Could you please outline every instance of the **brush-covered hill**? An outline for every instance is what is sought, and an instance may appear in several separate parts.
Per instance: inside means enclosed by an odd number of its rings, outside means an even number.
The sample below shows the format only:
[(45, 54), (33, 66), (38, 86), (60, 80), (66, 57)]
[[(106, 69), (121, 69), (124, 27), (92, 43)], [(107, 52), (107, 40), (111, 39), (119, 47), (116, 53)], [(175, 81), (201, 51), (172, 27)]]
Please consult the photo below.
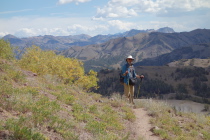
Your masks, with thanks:
[(193, 66), (197, 67), (210, 68), (210, 59), (204, 59), (194, 58), (192, 59), (183, 59), (169, 63), (168, 65), (169, 67), (180, 66)]
[[(210, 43), (202, 43), (204, 44), (200, 44), (188, 46), (176, 49), (169, 53), (161, 55), (157, 57), (145, 59), (143, 61), (139, 62), (136, 63), (137, 67), (138, 65), (149, 66), (161, 66), (166, 65), (169, 63), (170, 66), (175, 66), (173, 65), (180, 66), (184, 65), (187, 66), (195, 66), (208, 67), (210, 64), (208, 64), (208, 58), (210, 58)], [(186, 61), (186, 63), (183, 62)], [(204, 63), (202, 62), (205, 61)], [(188, 60), (189, 59), (191, 60)]]
[(142, 61), (144, 59), (148, 58), (152, 58), (168, 53), (172, 52), (174, 50), (179, 49), (186, 46), (192, 46), (192, 45), (208, 43), (210, 42), (210, 30), (206, 29), (199, 29), (188, 32), (174, 33), (161, 33), (157, 32), (145, 33), (140, 33), (131, 37), (124, 37), (113, 39), (104, 43), (100, 44), (90, 45), (82, 47), (73, 47), (66, 50), (60, 53), (68, 57), (73, 57), (84, 61), (86, 70), (92, 69), (99, 70), (102, 68), (107, 67), (111, 68), (112, 67), (116, 68), (120, 66), (124, 62), (124, 58), (129, 54), (130, 54), (134, 57), (136, 62)]
[(28, 49), (20, 60), (16, 60), (14, 57), (13, 51), (9, 43), (8, 43), (0, 39), (0, 139), (39, 140), (47, 140), (51, 139), (64, 140), (82, 140), (89, 139), (93, 140), (104, 139), (128, 139), (136, 136), (128, 128), (132, 126), (135, 119), (132, 109), (124, 101), (112, 99), (103, 98), (98, 94), (89, 91), (92, 88), (97, 87), (97, 80), (95, 71), (90, 71), (88, 74), (84, 73), (84, 68), (82, 67), (82, 63), (75, 59), (66, 58), (62, 56), (57, 56), (54, 52), (48, 51), (43, 51), (38, 47), (33, 47)]

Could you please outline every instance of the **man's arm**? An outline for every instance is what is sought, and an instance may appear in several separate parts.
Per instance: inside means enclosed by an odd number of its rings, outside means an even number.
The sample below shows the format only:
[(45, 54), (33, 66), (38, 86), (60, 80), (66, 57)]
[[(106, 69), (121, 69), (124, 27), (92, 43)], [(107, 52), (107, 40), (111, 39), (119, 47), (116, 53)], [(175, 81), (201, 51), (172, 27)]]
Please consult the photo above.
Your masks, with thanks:
[(127, 71), (126, 65), (123, 65), (122, 68), (122, 75), (125, 76), (128, 74), (128, 69)]

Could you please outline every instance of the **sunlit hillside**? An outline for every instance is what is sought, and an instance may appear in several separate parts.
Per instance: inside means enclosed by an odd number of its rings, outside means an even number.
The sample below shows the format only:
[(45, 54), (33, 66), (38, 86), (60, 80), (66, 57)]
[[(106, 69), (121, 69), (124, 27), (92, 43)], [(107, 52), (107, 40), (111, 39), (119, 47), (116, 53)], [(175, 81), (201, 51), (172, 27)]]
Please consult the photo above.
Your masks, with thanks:
[(13, 51), (9, 43), (8, 43), (0, 39), (0, 121), (0, 139), (18, 139), (25, 140), (34, 139), (32, 140), (55, 139), (64, 140), (77, 139), (121, 139), (131, 137), (129, 130), (125, 129), (127, 125), (136, 119), (130, 107), (120, 100), (112, 100), (105, 98), (101, 98), (101, 95), (88, 91), (92, 88), (97, 88), (97, 80), (95, 71), (90, 71), (88, 74), (84, 73), (82, 63), (75, 59), (64, 58), (63, 56), (56, 56), (53, 52), (40, 50), (39, 47), (33, 47), (28, 50), (19, 61), (13, 57)]

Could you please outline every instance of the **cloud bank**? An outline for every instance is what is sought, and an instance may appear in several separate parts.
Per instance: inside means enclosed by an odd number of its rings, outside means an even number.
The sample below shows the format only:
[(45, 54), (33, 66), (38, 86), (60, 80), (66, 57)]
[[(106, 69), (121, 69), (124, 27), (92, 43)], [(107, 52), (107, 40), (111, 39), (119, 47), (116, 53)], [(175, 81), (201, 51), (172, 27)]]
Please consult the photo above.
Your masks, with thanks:
[(208, 0), (112, 0), (108, 2), (108, 4), (101, 8), (97, 8), (97, 13), (94, 17), (93, 19), (115, 18), (124, 18), (136, 16), (145, 13), (155, 14), (160, 16), (168, 14), (170, 17), (170, 13), (177, 12), (187, 12), (196, 10), (202, 8), (210, 8), (210, 1)]
[[(105, 5), (98, 7), (89, 3), (86, 8), (84, 4), (92, 0), (56, 0), (60, 4), (54, 7), (60, 8), (64, 8), (68, 7), (68, 9), (63, 10), (54, 11), (45, 16), (41, 15), (33, 15), (36, 9), (28, 9), (9, 11), (4, 11), (0, 12), (0, 15), (5, 15), (5, 18), (0, 18), (0, 37), (4, 36), (7, 34), (12, 34), (18, 37), (26, 37), (31, 36), (46, 35), (63, 36), (70, 35), (87, 34), (93, 36), (100, 34), (111, 34), (123, 32), (133, 29), (137, 29), (141, 30), (148, 29), (158, 29), (167, 26), (173, 28), (176, 32), (183, 31), (189, 31), (201, 27), (210, 28), (210, 24), (209, 20), (210, 14), (210, 0), (109, 0)], [(83, 3), (83, 9), (78, 11), (82, 13), (74, 13), (70, 7), (75, 5), (71, 5), (63, 6), (70, 3)], [(8, 15), (14, 13), (20, 13), (21, 11), (21, 16), (6, 17), (8, 13)], [(84, 17), (90, 8), (92, 16), (90, 15)], [(31, 12), (31, 15), (23, 16), (25, 12)], [(46, 10), (50, 10), (44, 8), (42, 10)], [(77, 5), (78, 7), (81, 5)]]

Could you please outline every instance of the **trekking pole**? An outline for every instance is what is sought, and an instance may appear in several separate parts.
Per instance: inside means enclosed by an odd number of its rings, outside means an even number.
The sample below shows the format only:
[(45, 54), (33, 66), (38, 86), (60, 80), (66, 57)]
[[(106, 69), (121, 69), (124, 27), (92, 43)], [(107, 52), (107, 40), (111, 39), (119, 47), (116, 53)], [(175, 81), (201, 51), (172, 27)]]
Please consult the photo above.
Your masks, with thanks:
[[(134, 96), (134, 95), (131, 95), (131, 91), (130, 90), (131, 90), (131, 87), (130, 87), (129, 73), (127, 74), (127, 79), (128, 79), (128, 99), (129, 99), (129, 103), (133, 103), (133, 97), (132, 96)], [(134, 92), (134, 90), (132, 89), (132, 92)], [(134, 88), (134, 87), (133, 87)], [(134, 94), (134, 93), (133, 94)]]
[(130, 85), (129, 81), (130, 83), (129, 79), (129, 75), (127, 73), (128, 77), (128, 99), (130, 104), (132, 102), (131, 99), (130, 86)]
[(138, 99), (140, 92), (141, 85), (144, 77), (142, 76), (140, 76), (141, 79), (138, 90), (137, 99)]

